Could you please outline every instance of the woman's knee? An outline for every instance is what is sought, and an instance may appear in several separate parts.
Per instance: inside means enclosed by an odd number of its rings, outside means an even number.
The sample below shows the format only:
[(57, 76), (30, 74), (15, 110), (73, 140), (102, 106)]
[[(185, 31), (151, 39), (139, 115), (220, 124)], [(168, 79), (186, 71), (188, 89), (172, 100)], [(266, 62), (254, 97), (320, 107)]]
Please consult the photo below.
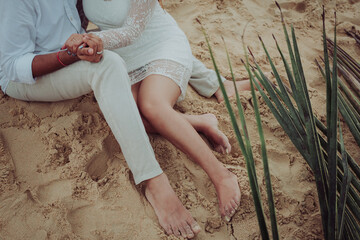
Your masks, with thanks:
[(154, 116), (155, 115), (157, 114), (158, 108), (156, 107), (156, 103), (155, 103), (152, 101), (146, 101), (146, 99), (140, 98), (138, 100), (138, 106), (139, 110), (144, 117), (150, 121)]
[(159, 99), (158, 98), (146, 97), (145, 98), (140, 96), (138, 100), (138, 107), (143, 116), (150, 122), (152, 122), (155, 120), (159, 119), (160, 116), (164, 115), (167, 110), (172, 109), (170, 105), (165, 103)]

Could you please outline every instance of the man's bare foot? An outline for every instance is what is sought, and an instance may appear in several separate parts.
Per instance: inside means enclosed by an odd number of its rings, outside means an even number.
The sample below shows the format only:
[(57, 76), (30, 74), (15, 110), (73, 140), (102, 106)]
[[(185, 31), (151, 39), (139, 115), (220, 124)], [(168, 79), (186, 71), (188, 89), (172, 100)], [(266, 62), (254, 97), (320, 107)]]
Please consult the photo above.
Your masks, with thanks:
[(240, 204), (241, 194), (236, 175), (232, 173), (225, 168), (219, 171), (220, 172), (219, 180), (213, 180), (218, 197), (219, 205), (220, 212), (223, 219), (228, 223), (233, 215), (234, 215)]
[(201, 231), (200, 227), (190, 214), (185, 208), (180, 201), (171, 187), (167, 177), (163, 172), (162, 174), (158, 176), (147, 181), (146, 186), (145, 195), (148, 200), (154, 209), (157, 216), (160, 224), (165, 230), (168, 235), (174, 235), (178, 237), (192, 238)]
[(219, 130), (218, 125), (218, 121), (215, 115), (213, 114), (204, 114), (199, 116), (201, 123), (199, 127), (196, 130), (202, 133), (203, 133), (213, 146), (214, 150), (218, 152), (223, 154), (227, 154), (231, 152), (231, 146), (229, 141), (227, 137), (223, 132)]
[[(235, 96), (235, 89), (232, 81), (226, 80), (223, 82), (227, 94), (229, 98)], [(240, 92), (246, 90), (251, 90), (250, 81), (248, 80), (243, 80), (241, 81), (236, 81), (236, 85), (238, 92)], [(220, 88), (214, 94), (218, 101), (220, 103), (224, 101), (224, 98)]]

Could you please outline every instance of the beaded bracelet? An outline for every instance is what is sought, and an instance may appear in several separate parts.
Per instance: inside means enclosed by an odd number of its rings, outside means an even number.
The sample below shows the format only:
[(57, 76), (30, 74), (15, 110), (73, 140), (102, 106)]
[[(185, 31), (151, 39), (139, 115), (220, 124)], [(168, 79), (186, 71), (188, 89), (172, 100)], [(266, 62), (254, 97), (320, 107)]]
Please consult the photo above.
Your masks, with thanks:
[(59, 57), (60, 50), (59, 52), (58, 50), (56, 57), (57, 55), (57, 60), (59, 61), (62, 66), (66, 67), (67, 65), (62, 62)]

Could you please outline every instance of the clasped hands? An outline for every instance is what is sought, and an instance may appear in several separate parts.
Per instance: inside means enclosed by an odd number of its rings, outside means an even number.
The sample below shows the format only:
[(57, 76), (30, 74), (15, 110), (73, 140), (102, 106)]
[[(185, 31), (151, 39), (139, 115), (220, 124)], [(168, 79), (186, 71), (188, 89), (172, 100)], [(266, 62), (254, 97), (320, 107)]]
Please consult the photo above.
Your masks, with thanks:
[(67, 40), (61, 49), (64, 50), (66, 48), (69, 55), (75, 55), (81, 60), (87, 61), (91, 62), (96, 63), (100, 61), (103, 55), (103, 44), (101, 39), (97, 36), (93, 34), (89, 34), (85, 33), (86, 34), (72, 34)]

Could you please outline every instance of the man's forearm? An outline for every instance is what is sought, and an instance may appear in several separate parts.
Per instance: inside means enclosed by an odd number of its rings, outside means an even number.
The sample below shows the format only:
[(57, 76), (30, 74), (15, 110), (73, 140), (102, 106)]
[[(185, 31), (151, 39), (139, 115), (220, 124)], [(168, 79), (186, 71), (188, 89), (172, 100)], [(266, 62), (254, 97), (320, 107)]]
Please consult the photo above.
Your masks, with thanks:
[(76, 56), (68, 55), (66, 51), (61, 51), (57, 57), (57, 53), (53, 53), (35, 56), (32, 63), (32, 69), (33, 77), (39, 77), (56, 71), (64, 67), (64, 65), (69, 65), (78, 61), (80, 59)]

